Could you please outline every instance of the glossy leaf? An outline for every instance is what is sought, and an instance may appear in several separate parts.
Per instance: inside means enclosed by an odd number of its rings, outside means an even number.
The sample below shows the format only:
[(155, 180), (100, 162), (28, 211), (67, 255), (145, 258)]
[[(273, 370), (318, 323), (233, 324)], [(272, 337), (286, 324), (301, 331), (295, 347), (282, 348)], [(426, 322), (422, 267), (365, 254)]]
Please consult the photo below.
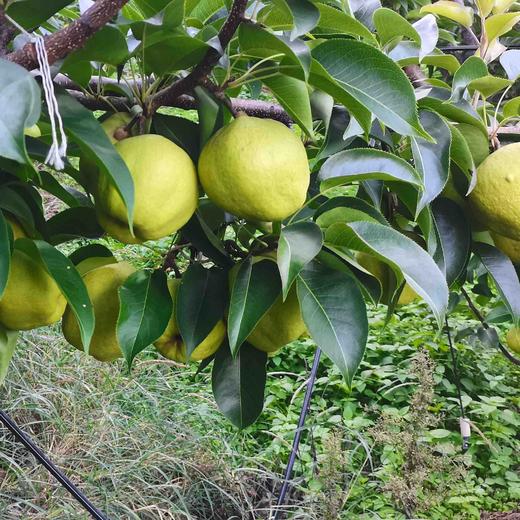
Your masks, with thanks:
[(284, 70), (291, 68), (294, 69), (294, 75), (299, 79), (305, 79), (308, 75), (310, 67), (310, 54), (307, 46), (302, 41), (298, 40), (291, 42), (283, 36), (278, 36), (260, 27), (249, 24), (242, 24), (238, 31), (240, 47), (243, 52), (249, 55), (260, 58), (270, 58), (279, 61), (281, 57), (285, 57)]
[(112, 252), (106, 247), (101, 244), (94, 243), (79, 248), (69, 255), (69, 259), (71, 260), (74, 265), (77, 265), (87, 258), (97, 257), (114, 258)]
[(62, 92), (57, 95), (60, 112), (67, 132), (73, 136), (83, 150), (90, 153), (96, 163), (101, 169), (101, 174), (109, 176), (126, 207), (130, 225), (132, 227), (134, 204), (134, 186), (132, 178), (127, 166), (110, 141), (99, 122), (92, 113), (69, 95)]
[(185, 118), (161, 114), (155, 114), (153, 118), (154, 131), (172, 141), (186, 151), (194, 161), (197, 161), (200, 151), (199, 135), (200, 131), (198, 124)]
[(237, 427), (242, 429), (254, 423), (261, 413), (263, 408), (266, 379), (266, 372), (267, 354), (256, 349), (246, 343), (233, 358), (228, 345), (224, 345), (217, 351), (212, 372), (212, 389), (215, 400), (222, 413)]
[(413, 26), (407, 20), (394, 10), (387, 8), (380, 8), (374, 12), (373, 18), (373, 22), (377, 31), (380, 42), (383, 46), (396, 39), (404, 37), (417, 43), (420, 44), (421, 40), (420, 36)]
[(0, 389), (7, 374), (9, 365), (13, 355), (19, 334), (19, 332), (6, 329), (2, 326), (0, 326)]
[(10, 2), (7, 10), (7, 14), (27, 30), (34, 29), (50, 18), (64, 7), (71, 3), (71, 0), (18, 0), (14, 2)]
[(490, 97), (499, 92), (507, 88), (513, 84), (513, 81), (504, 78), (488, 75), (481, 78), (471, 81), (467, 88), (472, 95), (476, 91), (480, 92), (485, 98)]
[(300, 222), (283, 228), (280, 236), (277, 254), (277, 260), (282, 282), (282, 287), (283, 299), (285, 300), (293, 283), (301, 271), (308, 263), (314, 259), (321, 249), (323, 242), (323, 235), (321, 230), (314, 222)]
[(320, 17), (320, 13), (317, 7), (308, 0), (277, 0), (277, 3), (283, 3), (290, 12), (293, 19), (293, 25), (294, 27), (291, 32), (290, 38), (293, 40), (311, 31), (316, 25)]
[(326, 266), (314, 260), (302, 270), (297, 280), (297, 291), (303, 319), (311, 336), (318, 346), (338, 367), (348, 384), (351, 385), (355, 373), (362, 359), (366, 344), (368, 332), (368, 323), (364, 299), (353, 277), (348, 274)]
[(323, 164), (318, 177), (322, 184), (322, 190), (355, 181), (364, 180), (377, 180), (396, 181), (409, 183), (417, 187), (421, 187), (422, 183), (418, 173), (404, 160), (392, 154), (379, 150), (364, 148), (341, 151), (331, 157)]
[(473, 56), (467, 59), (456, 72), (453, 79), (451, 102), (456, 102), (461, 100), (465, 90), (472, 81), (485, 76), (488, 75), (488, 69), (486, 63), (481, 58)]
[(506, 255), (496, 248), (488, 244), (482, 243), (476, 243), (474, 246), (474, 251), (481, 261), (484, 266), (491, 276), (502, 299), (516, 323), (520, 323), (520, 281), (513, 265), (510, 259)]
[(503, 113), (504, 117), (513, 117), (520, 116), (520, 96), (511, 99), (504, 104), (503, 109)]
[(435, 140), (435, 144), (420, 138), (412, 138), (412, 149), (415, 167), (417, 171), (423, 178), (424, 188), (417, 210), (419, 212), (425, 207), (441, 193), (448, 179), (450, 171), (450, 157), (451, 135), (450, 129), (446, 122), (436, 114), (428, 111), (423, 111), (420, 115), (421, 124)]
[(228, 300), (228, 285), (227, 272), (219, 269), (206, 269), (200, 264), (193, 264), (184, 272), (177, 296), (177, 302), (175, 311), (176, 319), (181, 335), (186, 346), (188, 359), (195, 349), (209, 334), (223, 316)]
[(448, 285), (451, 286), (463, 273), (469, 259), (471, 248), (471, 227), (466, 218), (462, 209), (454, 202), (445, 198), (437, 198), (432, 205), (432, 213), (442, 255), (442, 266), (438, 264), (441, 269), (445, 274)]
[(520, 13), (506, 13), (496, 14), (488, 18), (485, 22), (486, 35), (489, 43), (512, 30), (515, 25), (520, 21)]
[(320, 14), (320, 19), (318, 25), (319, 29), (324, 32), (345, 34), (357, 37), (361, 37), (369, 43), (377, 44), (375, 37), (369, 29), (354, 17), (347, 14), (331, 6), (320, 3), (317, 4)]
[(203, 219), (198, 210), (181, 230), (182, 236), (198, 250), (202, 252), (219, 266), (230, 267), (233, 263), (222, 243)]
[(55, 245), (75, 239), (80, 238), (99, 238), (105, 233), (98, 222), (94, 207), (77, 206), (79, 207), (69, 208), (59, 213), (52, 217), (47, 221), (46, 232), (50, 243)]
[(476, 167), (473, 156), (466, 140), (456, 125), (450, 125), (450, 129), (452, 138), (452, 143), (450, 151), (450, 156), (452, 161), (466, 174), (476, 178)]
[(162, 270), (150, 271), (141, 270), (132, 274), (119, 289), (120, 308), (117, 324), (117, 335), (121, 349), (129, 367), (131, 367), (134, 357), (160, 337), (166, 328), (172, 313), (172, 300), (167, 285), (167, 279), (165, 274)]
[(373, 254), (381, 260), (389, 264), (396, 274), (402, 275), (408, 284), (423, 298), (433, 311), (439, 325), (441, 327), (448, 305), (448, 289), (444, 275), (437, 266), (431, 256), (415, 242), (401, 233), (388, 226), (384, 226), (378, 223), (365, 221), (346, 224), (336, 224), (327, 230), (325, 241), (337, 247), (344, 247)]
[(289, 115), (305, 132), (309, 137), (313, 138), (313, 122), (308, 87), (306, 83), (298, 79), (282, 75), (275, 76), (262, 81), (269, 89)]
[(56, 282), (65, 297), (77, 320), (80, 331), (82, 344), (84, 345), (85, 352), (88, 353), (88, 349), (94, 329), (95, 321), (93, 309), (88, 293), (82, 278), (74, 266), (71, 260), (58, 250), (46, 242), (39, 240), (31, 240), (24, 238), (19, 238), (16, 243), (18, 247), (34, 258), (40, 258), (50, 275)]
[(473, 23), (473, 11), (471, 7), (467, 7), (450, 0), (441, 0), (429, 5), (423, 6), (420, 11), (422, 13), (431, 13), (448, 18), (466, 27), (470, 27)]
[(26, 150), (24, 131), (38, 122), (40, 116), (41, 104), (40, 89), (32, 75), (22, 67), (6, 60), (0, 59), (0, 156), (22, 163), (29, 162)]
[(420, 37), (420, 43), (421, 45), (419, 53), (419, 58), (422, 62), (430, 53), (434, 53), (439, 37), (439, 30), (436, 19), (433, 15), (426, 15), (413, 24), (413, 28), (416, 30)]
[(274, 303), (281, 291), (280, 278), (276, 263), (270, 260), (264, 260), (254, 263), (252, 259), (248, 258), (241, 263), (237, 269), (236, 274), (232, 280), (228, 319), (228, 334), (231, 351), (235, 357), (244, 342), (251, 333), (259, 321)]
[[(313, 57), (343, 90), (369, 110), (387, 126), (404, 135), (414, 135), (428, 138), (427, 133), (422, 129), (418, 120), (415, 97), (413, 88), (403, 71), (388, 57), (378, 50), (371, 46), (357, 41), (341, 40), (328, 40), (315, 48), (312, 52)], [(381, 83), (386, 85), (384, 89), (380, 88)]]

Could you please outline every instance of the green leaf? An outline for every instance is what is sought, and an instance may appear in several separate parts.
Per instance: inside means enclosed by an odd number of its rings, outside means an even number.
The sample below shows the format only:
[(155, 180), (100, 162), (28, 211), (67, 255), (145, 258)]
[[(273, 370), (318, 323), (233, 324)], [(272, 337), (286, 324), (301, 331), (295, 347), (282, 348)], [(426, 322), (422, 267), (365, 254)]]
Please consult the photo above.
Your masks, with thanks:
[(305, 132), (311, 138), (313, 138), (313, 122), (308, 87), (306, 83), (298, 79), (283, 75), (277, 75), (262, 81), (271, 91), (278, 101), (290, 116)]
[[(378, 50), (371, 46), (357, 41), (341, 40), (328, 40), (315, 48), (312, 52), (313, 57), (326, 71), (341, 88), (370, 111), (386, 125), (404, 135), (412, 135), (429, 138), (428, 134), (422, 128), (418, 119), (414, 90), (408, 79), (401, 69), (388, 57)], [(385, 84), (385, 88), (380, 88), (381, 84)]]
[(485, 22), (485, 29), (488, 42), (488, 46), (496, 39), (512, 30), (517, 23), (520, 22), (520, 13), (508, 13), (496, 14), (488, 18)]
[(212, 388), (216, 403), (224, 415), (237, 427), (242, 429), (254, 423), (261, 413), (263, 408), (265, 391), (267, 354), (256, 349), (246, 343), (240, 350), (234, 358), (228, 346), (224, 345), (217, 351), (212, 372)]
[(258, 26), (250, 24), (241, 24), (238, 32), (240, 48), (242, 52), (257, 58), (272, 58), (279, 61), (281, 55), (285, 58), (284, 63), (284, 72), (291, 67), (294, 71), (294, 76), (302, 80), (307, 79), (309, 72), (311, 59), (308, 47), (302, 41), (298, 40), (291, 42), (283, 36), (278, 36)]
[(329, 95), (337, 102), (342, 104), (348, 111), (351, 116), (359, 123), (363, 132), (368, 135), (372, 125), (372, 116), (369, 110), (363, 106), (363, 104), (359, 102), (334, 80), (330, 75), (316, 60), (312, 60), (311, 67), (311, 71), (309, 79), (309, 84)]
[(77, 265), (86, 259), (94, 257), (101, 258), (114, 258), (112, 252), (106, 247), (101, 244), (94, 243), (79, 248), (69, 255), (69, 259), (73, 262), (74, 265)]
[(406, 281), (426, 302), (433, 312), (441, 328), (448, 305), (448, 288), (443, 274), (428, 253), (412, 240), (391, 227), (372, 222), (365, 221), (363, 222), (354, 222), (344, 225), (338, 224), (334, 225), (334, 230), (330, 228), (327, 232), (325, 242), (337, 247), (353, 249), (374, 254), (381, 260), (389, 264), (396, 274), (402, 273)]
[(335, 8), (325, 4), (321, 3), (317, 4), (320, 14), (320, 19), (318, 25), (319, 29), (324, 32), (344, 34), (363, 38), (369, 43), (377, 44), (377, 42), (371, 31), (364, 25), (353, 17)]
[(379, 150), (366, 148), (344, 150), (331, 157), (324, 163), (319, 173), (318, 178), (321, 182), (322, 191), (331, 187), (361, 180), (380, 180), (406, 182), (420, 188), (423, 185), (418, 173), (404, 160), (392, 154)]
[(377, 31), (380, 43), (384, 46), (396, 39), (404, 37), (419, 44), (421, 43), (421, 37), (413, 26), (404, 18), (398, 13), (388, 8), (379, 8), (374, 13), (373, 18), (373, 22)]
[(493, 13), (495, 14), (502, 13), (506, 11), (514, 4), (516, 0), (495, 0), (494, 3)]
[(34, 29), (50, 18), (64, 7), (71, 3), (71, 0), (19, 0), (11, 2), (7, 10), (7, 14), (28, 31)]
[(292, 17), (294, 27), (291, 32), (290, 39), (293, 40), (311, 31), (316, 25), (320, 17), (320, 12), (314, 4), (307, 0), (275, 0), (277, 4), (283, 4), (286, 9), (288, 9)]
[(300, 222), (283, 228), (280, 236), (277, 254), (277, 260), (282, 282), (283, 301), (287, 298), (290, 288), (300, 272), (320, 251), (323, 244), (323, 235), (321, 229), (314, 222)]
[(472, 56), (463, 63), (454, 75), (452, 87), (452, 94), (449, 102), (459, 102), (463, 97), (464, 91), (472, 81), (482, 77), (488, 75), (488, 71), (486, 63), (479, 57)]
[(476, 91), (480, 92), (483, 96), (483, 97), (488, 98), (512, 85), (514, 81), (503, 78), (497, 77), (491, 75), (487, 75), (487, 76), (471, 81), (468, 86), (468, 91), (472, 94)]
[(476, 243), (473, 247), (475, 253), (491, 276), (504, 303), (506, 305), (516, 324), (520, 323), (520, 281), (513, 265), (510, 259), (506, 255), (496, 248), (488, 244), (482, 243)]
[(26, 149), (24, 131), (38, 122), (40, 115), (41, 105), (40, 90), (38, 85), (30, 73), (19, 65), (0, 58), (0, 156), (22, 163), (30, 162)]
[(5, 218), (2, 211), (0, 211), (0, 299), (3, 294), (6, 287), (10, 271), (11, 255), (12, 243), (13, 239), (12, 232), (9, 227), (9, 224)]
[(476, 3), (481, 17), (486, 18), (491, 12), (494, 6), (495, 2), (495, 0), (476, 0)]
[(448, 179), (450, 171), (450, 157), (451, 135), (450, 128), (443, 119), (436, 114), (428, 111), (424, 111), (420, 113), (421, 123), (428, 133), (435, 139), (435, 143), (429, 142), (420, 138), (412, 138), (412, 149), (415, 167), (423, 179), (424, 189), (417, 210), (418, 213), (441, 193)]
[(82, 343), (87, 353), (94, 330), (95, 321), (93, 309), (88, 293), (83, 280), (70, 259), (58, 250), (46, 242), (39, 240), (32, 240), (25, 238), (21, 238), (16, 241), (17, 246), (32, 257), (41, 259), (47, 270), (58, 286), (65, 297), (76, 318), (79, 325)]
[(462, 209), (454, 202), (445, 198), (437, 198), (432, 205), (433, 221), (439, 241), (439, 247), (442, 253), (442, 264), (441, 269), (445, 274), (448, 286), (450, 286), (461, 277), (466, 267), (471, 251), (471, 227), (466, 218)]
[(228, 319), (228, 334), (231, 351), (235, 357), (244, 342), (264, 315), (274, 303), (281, 291), (280, 280), (277, 264), (270, 260), (264, 260), (254, 263), (250, 257), (240, 264), (232, 283)]
[(454, 125), (450, 125), (450, 129), (452, 137), (452, 143), (450, 151), (451, 160), (467, 175), (469, 174), (472, 177), (476, 176), (476, 167), (473, 156), (469, 147), (468, 143), (459, 129)]
[(165, 8), (163, 14), (163, 18), (162, 25), (167, 28), (173, 29), (183, 24), (185, 13), (185, 0), (171, 0)]
[(160, 337), (166, 328), (172, 313), (172, 300), (167, 285), (166, 275), (163, 270), (149, 271), (142, 270), (132, 274), (119, 289), (120, 308), (117, 324), (117, 334), (121, 349), (130, 369), (135, 356)]
[(318, 346), (338, 367), (348, 384), (351, 385), (353, 377), (363, 357), (368, 334), (368, 323), (365, 302), (354, 278), (344, 272), (329, 268), (314, 260), (302, 270), (297, 281), (297, 290), (303, 319), (311, 336)]
[(185, 118), (155, 113), (153, 117), (153, 125), (156, 133), (165, 137), (175, 143), (182, 148), (189, 154), (193, 161), (197, 162), (200, 151), (199, 135), (200, 131), (198, 124)]
[(166, 7), (171, 0), (131, 0), (122, 10), (122, 14), (127, 18), (131, 20), (142, 20), (150, 18)]
[(185, 226), (181, 229), (181, 233), (184, 239), (191, 243), (197, 250), (202, 252), (217, 265), (224, 267), (228, 267), (233, 264), (232, 260), (224, 248), (222, 243), (213, 232), (197, 210)]
[(384, 225), (388, 225), (388, 223), (380, 212), (367, 202), (357, 197), (345, 197), (339, 196), (330, 199), (319, 207), (314, 214), (314, 218), (317, 224), (322, 228), (326, 228), (335, 223), (340, 222), (349, 222), (357, 220), (372, 220), (380, 223)]
[(98, 222), (95, 209), (93, 207), (79, 206), (67, 209), (53, 216), (47, 221), (46, 232), (48, 240), (51, 244), (55, 245), (79, 238), (99, 238), (105, 233)]
[(466, 27), (470, 27), (473, 23), (473, 11), (471, 7), (466, 7), (457, 3), (457, 2), (449, 0), (441, 0), (429, 5), (423, 6), (420, 11), (420, 13), (431, 13), (448, 18)]
[(72, 53), (65, 59), (62, 70), (66, 71), (68, 67), (83, 62), (96, 61), (116, 66), (123, 62), (127, 57), (129, 53), (125, 37), (121, 31), (116, 27), (111, 25), (107, 25), (93, 35), (82, 48)]
[(219, 269), (206, 269), (200, 264), (192, 264), (183, 275), (177, 296), (177, 302), (175, 312), (176, 320), (183, 340), (186, 346), (186, 356), (188, 360), (195, 349), (209, 334), (223, 316), (228, 300), (228, 286), (227, 273)]
[(5, 379), (11, 359), (14, 353), (19, 333), (18, 331), (13, 331), (6, 329), (2, 326), (0, 326), (0, 387), (1, 387)]
[(225, 116), (223, 103), (216, 100), (210, 93), (198, 85), (194, 90), (194, 93), (198, 103), (199, 134), (200, 144), (199, 148), (202, 150), (204, 146), (211, 137), (215, 133), (224, 125)]
[(145, 35), (143, 39), (143, 43), (133, 52), (139, 56), (144, 55), (145, 70), (149, 73), (155, 73), (159, 75), (170, 73), (189, 68), (199, 63), (209, 49), (211, 48), (209, 44), (197, 38), (192, 37), (185, 34), (179, 34), (172, 32), (169, 28), (164, 30), (155, 32), (149, 36)]
[(127, 166), (114, 147), (99, 122), (92, 113), (69, 95), (62, 92), (57, 94), (57, 96), (60, 111), (66, 131), (73, 136), (83, 150), (90, 153), (96, 163), (101, 169), (102, 174), (108, 175), (126, 206), (130, 228), (132, 228), (134, 205), (134, 186), (132, 178)]
[[(81, 202), (86, 203), (89, 199), (85, 197), (80, 201), (79, 197), (77, 198), (71, 188), (66, 185), (62, 185), (52, 174), (42, 169), (39, 173), (39, 179), (35, 179), (37, 186), (58, 198), (70, 207), (75, 207), (80, 206)], [(76, 191), (75, 194), (78, 195), (81, 193)]]
[(503, 107), (503, 114), (504, 118), (507, 118), (520, 116), (520, 96), (508, 100)]

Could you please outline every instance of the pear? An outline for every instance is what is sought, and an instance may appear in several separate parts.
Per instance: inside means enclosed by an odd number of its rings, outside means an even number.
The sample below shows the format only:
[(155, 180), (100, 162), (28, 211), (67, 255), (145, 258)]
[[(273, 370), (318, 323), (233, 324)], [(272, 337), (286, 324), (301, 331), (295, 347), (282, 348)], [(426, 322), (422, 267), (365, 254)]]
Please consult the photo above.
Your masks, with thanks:
[(126, 208), (120, 195), (107, 175), (100, 175), (95, 193), (96, 208), (99, 222), (108, 234), (125, 243), (139, 243), (149, 240), (156, 240), (172, 234), (186, 224), (196, 210), (198, 202), (198, 184), (195, 166), (186, 152), (175, 144), (162, 136), (149, 134), (125, 139), (114, 145), (128, 167), (134, 182), (135, 201), (133, 227), (134, 237), (130, 232)]
[(7, 285), (0, 301), (0, 323), (10, 330), (28, 330), (52, 324), (60, 319), (66, 307), (66, 300), (54, 279), (50, 276), (41, 260), (34, 258), (18, 248), (15, 243), (11, 260), (11, 265)]
[[(95, 319), (95, 327), (89, 350), (89, 354), (99, 361), (110, 362), (122, 356), (122, 352), (118, 341), (116, 329), (120, 306), (118, 290), (135, 270), (132, 266), (125, 262), (112, 263), (88, 270), (87, 265), (84, 260), (78, 267), (79, 271), (86, 269), (83, 279), (94, 309)], [(71, 308), (67, 306), (62, 322), (62, 328), (64, 336), (68, 342), (79, 350), (84, 350), (77, 320)]]

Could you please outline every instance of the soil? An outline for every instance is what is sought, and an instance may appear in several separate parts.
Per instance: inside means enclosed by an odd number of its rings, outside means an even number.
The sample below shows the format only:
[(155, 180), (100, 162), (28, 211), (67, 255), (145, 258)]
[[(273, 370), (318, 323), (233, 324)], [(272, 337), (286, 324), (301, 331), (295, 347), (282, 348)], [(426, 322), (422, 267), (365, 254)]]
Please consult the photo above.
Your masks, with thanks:
[(520, 511), (514, 511), (510, 512), (496, 512), (492, 513), (488, 512), (482, 512), (480, 520), (520, 520)]

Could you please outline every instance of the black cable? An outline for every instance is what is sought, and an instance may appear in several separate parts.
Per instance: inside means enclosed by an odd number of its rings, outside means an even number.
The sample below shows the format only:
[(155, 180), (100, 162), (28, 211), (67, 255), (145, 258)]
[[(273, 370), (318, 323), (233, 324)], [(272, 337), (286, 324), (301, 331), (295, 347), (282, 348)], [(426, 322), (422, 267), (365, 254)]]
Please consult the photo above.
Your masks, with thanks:
[[(465, 421), (465, 412), (462, 398), (462, 394), (460, 382), (460, 373), (454, 346), (452, 339), (448, 318), (446, 315), (445, 322), (446, 327), (446, 332), (451, 354), (453, 369), (457, 391), (460, 411), (460, 417), (461, 421)], [(465, 452), (469, 447), (469, 437), (462, 436), (462, 448)]]
[(303, 403), (300, 414), (298, 425), (293, 442), (290, 457), (287, 465), (281, 490), (279, 496), (274, 514), (271, 518), (271, 520), (277, 520), (281, 511), (280, 507), (284, 504), (287, 491), (289, 490), (291, 478), (298, 451), (305, 422), (307, 416), (310, 408), (310, 403), (316, 378), (321, 355), (321, 351), (318, 347), (315, 354), (314, 359), (306, 389)]
[(78, 488), (64, 475), (35, 443), (31, 439), (27, 434), (22, 431), (6, 412), (0, 410), (0, 420), (6, 427), (27, 449), (58, 481), (81, 505), (95, 520), (110, 520), (104, 514), (100, 512)]

